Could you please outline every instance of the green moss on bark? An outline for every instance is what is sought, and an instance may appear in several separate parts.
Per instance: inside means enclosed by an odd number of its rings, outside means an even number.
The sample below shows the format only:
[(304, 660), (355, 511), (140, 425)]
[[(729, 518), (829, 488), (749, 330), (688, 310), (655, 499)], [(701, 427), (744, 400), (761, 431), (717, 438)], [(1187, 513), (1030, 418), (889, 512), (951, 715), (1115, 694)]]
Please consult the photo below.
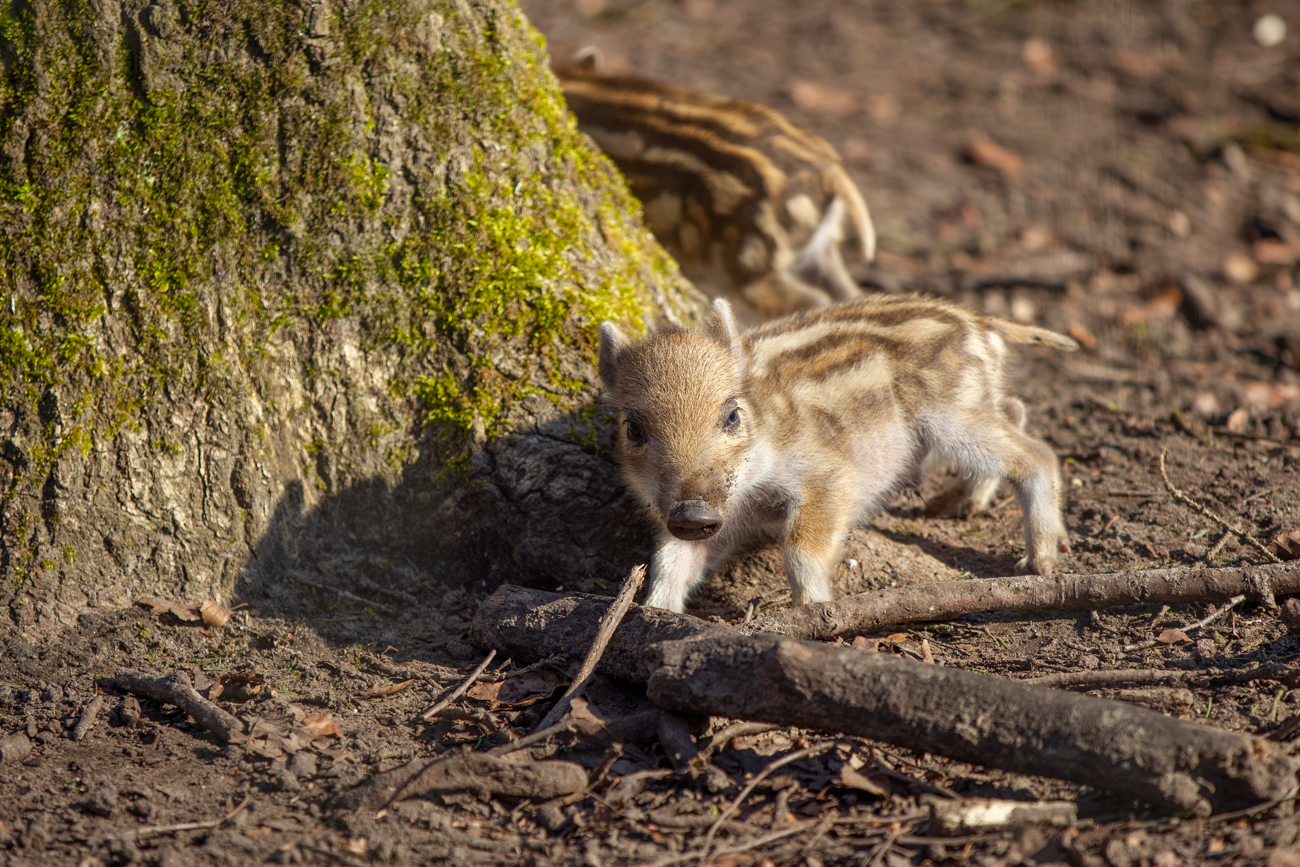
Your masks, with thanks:
[(111, 441), (124, 429), (144, 429), (159, 451), (171, 449), (161, 403), (187, 393), (216, 407), (231, 407), (269, 382), (267, 346), (281, 331), (309, 335), (344, 317), (357, 322), (364, 351), (401, 357), (370, 431), (436, 425), (448, 459), (461, 453), (478, 424), (489, 438), (510, 428), (516, 407), (535, 394), (562, 408), (573, 408), (591, 393), (557, 362), (566, 351), (594, 357), (596, 326), (603, 317), (640, 321), (656, 281), (671, 282), (675, 268), (635, 218), (636, 204), (610, 164), (586, 148), (543, 61), (541, 40), (514, 9), (382, 0), (305, 8), (266, 0), (124, 3), (119, 18), (84, 0), (0, 6), (0, 406), (13, 413), (21, 444), (4, 494), (6, 539), (29, 537), (37, 520), (26, 505), (60, 456)]

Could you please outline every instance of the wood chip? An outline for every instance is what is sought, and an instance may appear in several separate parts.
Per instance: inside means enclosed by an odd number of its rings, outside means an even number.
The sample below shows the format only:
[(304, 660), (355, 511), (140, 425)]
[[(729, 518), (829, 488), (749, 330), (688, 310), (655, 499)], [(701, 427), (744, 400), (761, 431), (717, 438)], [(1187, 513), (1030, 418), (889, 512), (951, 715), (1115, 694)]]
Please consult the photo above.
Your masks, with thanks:
[(1098, 344), (1098, 340), (1088, 328), (1080, 322), (1073, 320), (1067, 324), (1067, 333), (1084, 349), (1090, 351), (1095, 350)]
[(971, 134), (963, 154), (974, 164), (995, 169), (1009, 182), (1017, 180), (1023, 172), (1023, 160), (1019, 155), (999, 145), (982, 132), (977, 131)]
[(788, 88), (791, 98), (800, 108), (829, 114), (848, 115), (860, 111), (863, 106), (862, 100), (854, 93), (835, 89), (811, 82), (793, 78)]

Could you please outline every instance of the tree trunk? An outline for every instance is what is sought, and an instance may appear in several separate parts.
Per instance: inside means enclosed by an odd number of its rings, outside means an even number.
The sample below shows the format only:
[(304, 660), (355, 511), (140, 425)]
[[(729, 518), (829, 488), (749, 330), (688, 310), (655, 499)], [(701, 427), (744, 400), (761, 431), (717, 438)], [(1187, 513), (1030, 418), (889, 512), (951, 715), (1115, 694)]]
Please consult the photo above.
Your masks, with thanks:
[(303, 555), (368, 552), (443, 581), (536, 582), (553, 575), (623, 574), (647, 543), (608, 459), (609, 413), (593, 408), (595, 328), (604, 318), (690, 320), (703, 307), (643, 227), (620, 177), (575, 130), (544, 60), (540, 38), (504, 0), (322, 3), (34, 0), (0, 10), (0, 496), (0, 599), (13, 623), (34, 635), (68, 622), (82, 609), (120, 606), (145, 591), (192, 599), (278, 593), (275, 579)]

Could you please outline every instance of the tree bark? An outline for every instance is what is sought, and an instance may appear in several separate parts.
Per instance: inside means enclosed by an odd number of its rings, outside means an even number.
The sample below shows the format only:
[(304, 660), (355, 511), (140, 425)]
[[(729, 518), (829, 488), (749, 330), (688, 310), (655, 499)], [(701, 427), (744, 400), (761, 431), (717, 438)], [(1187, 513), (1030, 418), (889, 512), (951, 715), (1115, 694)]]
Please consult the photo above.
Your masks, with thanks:
[(118, 607), (147, 592), (190, 599), (293, 597), (303, 553), (383, 557), (392, 583), (518, 580), (626, 572), (647, 545), (609, 458), (610, 415), (594, 411), (596, 327), (603, 318), (640, 320), (649, 312), (686, 323), (705, 307), (645, 229), (619, 174), (573, 127), (534, 30), (506, 0), (283, 4), (259, 0), (179, 4), (176, 0), (37, 1), (0, 12), (0, 536), (0, 607), (14, 625), (36, 636), (94, 607)]

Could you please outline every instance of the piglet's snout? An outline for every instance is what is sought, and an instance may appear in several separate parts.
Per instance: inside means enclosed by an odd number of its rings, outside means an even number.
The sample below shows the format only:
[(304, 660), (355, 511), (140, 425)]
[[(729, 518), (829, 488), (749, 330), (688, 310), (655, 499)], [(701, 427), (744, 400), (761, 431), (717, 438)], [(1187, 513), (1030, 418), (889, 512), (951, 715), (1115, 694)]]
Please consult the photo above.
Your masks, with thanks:
[(696, 541), (706, 539), (712, 536), (720, 529), (722, 522), (721, 516), (711, 509), (703, 500), (694, 499), (677, 503), (668, 515), (667, 526), (673, 536), (686, 541)]

